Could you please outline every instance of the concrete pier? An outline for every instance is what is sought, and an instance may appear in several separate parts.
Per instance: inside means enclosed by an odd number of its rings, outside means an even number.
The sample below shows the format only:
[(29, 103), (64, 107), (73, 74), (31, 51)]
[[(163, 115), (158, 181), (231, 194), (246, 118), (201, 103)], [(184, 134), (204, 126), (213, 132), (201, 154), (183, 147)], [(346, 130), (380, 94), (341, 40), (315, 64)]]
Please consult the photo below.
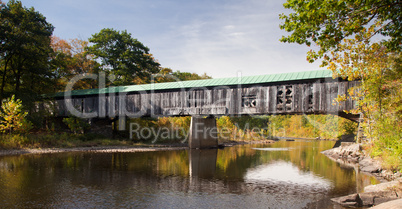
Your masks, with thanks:
[(190, 129), (189, 134), (189, 148), (191, 149), (195, 149), (214, 148), (218, 147), (218, 136), (216, 124), (216, 119), (212, 117), (208, 118), (197, 117), (193, 116), (191, 119)]

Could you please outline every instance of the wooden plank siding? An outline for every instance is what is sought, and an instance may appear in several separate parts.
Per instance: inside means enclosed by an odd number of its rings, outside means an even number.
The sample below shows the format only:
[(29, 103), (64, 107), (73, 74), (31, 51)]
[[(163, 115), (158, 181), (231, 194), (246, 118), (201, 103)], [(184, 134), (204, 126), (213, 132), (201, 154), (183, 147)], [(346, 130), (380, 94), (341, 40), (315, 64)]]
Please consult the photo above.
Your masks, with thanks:
[[(73, 98), (69, 100), (78, 111), (85, 113), (98, 113), (98, 117), (115, 117), (121, 115), (125, 115), (130, 117), (153, 116), (157, 117), (162, 116), (197, 115), (234, 115), (249, 114), (253, 115), (274, 114), (309, 114), (316, 113), (320, 114), (329, 113), (336, 113), (345, 110), (351, 110), (356, 106), (355, 101), (349, 99), (343, 102), (333, 104), (335, 99), (340, 95), (346, 94), (351, 87), (358, 85), (358, 81), (326, 82), (318, 82), (304, 83), (300, 81), (299, 83), (271, 85), (249, 86), (238, 86), (206, 88), (183, 89), (165, 91), (133, 93), (115, 94), (110, 95), (106, 94)], [(60, 116), (67, 116), (69, 115), (64, 98), (55, 100), (55, 115)]]

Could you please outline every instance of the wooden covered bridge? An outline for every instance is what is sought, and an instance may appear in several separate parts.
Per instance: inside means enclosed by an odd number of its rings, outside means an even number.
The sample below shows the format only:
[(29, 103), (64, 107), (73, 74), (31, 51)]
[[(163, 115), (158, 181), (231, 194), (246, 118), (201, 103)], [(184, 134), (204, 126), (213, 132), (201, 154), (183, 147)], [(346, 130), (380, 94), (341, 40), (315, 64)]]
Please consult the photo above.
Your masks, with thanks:
[[(77, 90), (69, 92), (62, 92), (54, 95), (54, 115), (58, 117), (66, 117), (72, 114), (78, 117), (104, 119), (119, 118), (123, 127), (127, 117), (152, 117), (175, 116), (194, 116), (192, 120), (205, 125), (207, 120), (211, 120), (211, 116), (230, 115), (230, 116), (243, 115), (299, 114), (334, 114), (351, 119), (356, 116), (344, 114), (344, 110), (352, 110), (355, 106), (355, 101), (350, 99), (339, 104), (333, 101), (339, 95), (347, 94), (348, 89), (357, 85), (357, 81), (346, 81), (339, 78), (333, 79), (331, 71), (325, 70), (292, 73), (287, 73), (253, 76), (186, 81), (111, 87), (100, 89)], [(197, 116), (210, 116), (205, 119)]]

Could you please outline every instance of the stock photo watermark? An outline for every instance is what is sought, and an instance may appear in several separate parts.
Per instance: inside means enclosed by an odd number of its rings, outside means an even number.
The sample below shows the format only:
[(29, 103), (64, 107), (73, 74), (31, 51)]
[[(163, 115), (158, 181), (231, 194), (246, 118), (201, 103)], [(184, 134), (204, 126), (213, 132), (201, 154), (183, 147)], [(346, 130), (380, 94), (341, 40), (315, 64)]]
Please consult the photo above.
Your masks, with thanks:
[[(217, 137), (222, 140), (240, 140), (246, 138), (248, 134), (250, 138), (251, 137), (255, 137), (267, 139), (274, 137), (286, 137), (286, 132), (285, 128), (277, 128), (274, 126), (266, 127), (268, 128), (250, 127), (250, 123), (246, 123), (244, 127), (241, 127), (237, 124), (235, 124), (236, 129), (225, 128), (227, 127), (220, 128), (214, 127), (212, 128), (204, 127), (202, 123), (196, 123), (192, 132), (199, 135), (201, 139), (205, 139)], [(139, 123), (131, 122), (129, 125), (129, 135), (130, 139), (138, 139), (150, 141), (155, 144), (158, 140), (173, 139), (178, 140), (182, 143), (188, 141), (189, 135), (190, 130), (183, 127), (176, 126), (172, 125), (169, 127), (153, 127), (143, 126)], [(238, 130), (248, 130), (239, 133)]]

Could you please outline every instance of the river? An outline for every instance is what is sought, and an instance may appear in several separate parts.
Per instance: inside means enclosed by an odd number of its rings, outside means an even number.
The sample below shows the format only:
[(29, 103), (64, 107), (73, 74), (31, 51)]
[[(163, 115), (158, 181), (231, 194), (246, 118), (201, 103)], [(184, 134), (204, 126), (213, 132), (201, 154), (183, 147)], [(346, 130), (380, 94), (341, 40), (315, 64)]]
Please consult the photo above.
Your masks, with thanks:
[(0, 156), (0, 208), (341, 208), (331, 202), (330, 198), (363, 191), (363, 187), (376, 182), (375, 178), (358, 173), (352, 168), (344, 167), (329, 159), (319, 152), (332, 148), (334, 141), (297, 140), (295, 141), (281, 141), (271, 144), (239, 145), (217, 150), (187, 150), (123, 153), (106, 153), (72, 152), (68, 153), (9, 156)]

